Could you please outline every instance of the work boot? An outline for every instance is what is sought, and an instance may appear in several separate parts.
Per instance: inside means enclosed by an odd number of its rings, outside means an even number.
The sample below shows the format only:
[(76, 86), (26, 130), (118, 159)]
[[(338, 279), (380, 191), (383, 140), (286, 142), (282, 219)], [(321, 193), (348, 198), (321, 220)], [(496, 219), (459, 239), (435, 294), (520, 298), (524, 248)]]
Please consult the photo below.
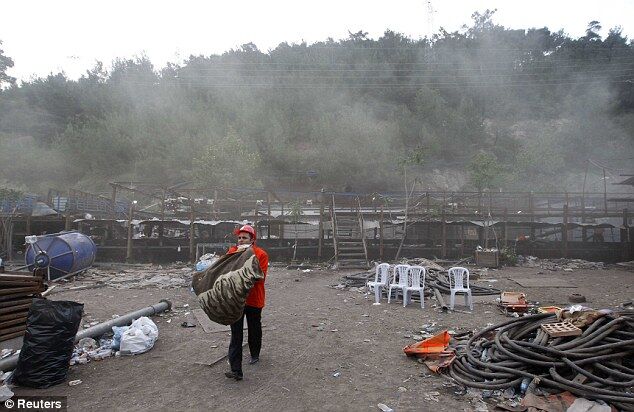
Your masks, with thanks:
[(258, 361), (259, 363), (259, 357), (251, 357), (250, 362), (249, 360), (249, 364), (251, 364), (252, 365), (257, 363)]
[(239, 381), (243, 379), (243, 374), (240, 372), (228, 371), (230, 372), (225, 372), (225, 376), (229, 378), (236, 379), (234, 380)]

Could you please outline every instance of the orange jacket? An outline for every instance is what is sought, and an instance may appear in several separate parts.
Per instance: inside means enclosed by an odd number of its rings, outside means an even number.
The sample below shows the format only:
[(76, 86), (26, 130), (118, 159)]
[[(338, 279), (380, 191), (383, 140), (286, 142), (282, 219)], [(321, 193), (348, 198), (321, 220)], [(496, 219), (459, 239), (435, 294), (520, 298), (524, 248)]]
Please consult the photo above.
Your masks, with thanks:
[[(261, 270), (262, 270), (265, 279), (255, 282), (247, 297), (245, 304), (252, 307), (259, 308), (263, 308), (265, 305), (265, 294), (264, 283), (266, 278), (268, 267), (268, 255), (263, 249), (258, 247), (254, 244), (252, 247), (255, 255), (259, 261)], [(234, 253), (238, 250), (237, 246), (232, 246), (227, 253), (229, 254)]]

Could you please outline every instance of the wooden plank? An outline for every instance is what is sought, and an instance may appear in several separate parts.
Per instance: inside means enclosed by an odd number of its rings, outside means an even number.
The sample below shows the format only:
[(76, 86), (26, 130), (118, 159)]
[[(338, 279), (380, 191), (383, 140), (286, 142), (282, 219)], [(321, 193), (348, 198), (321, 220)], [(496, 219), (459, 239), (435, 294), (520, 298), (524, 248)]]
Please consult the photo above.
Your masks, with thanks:
[(22, 292), (8, 295), (0, 296), (0, 302), (4, 301), (4, 302), (12, 300), (18, 298), (34, 297), (34, 295), (39, 295), (39, 290), (33, 290), (29, 292)]
[(0, 315), (5, 315), (5, 314), (17, 312), (26, 310), (28, 312), (29, 308), (30, 310), (31, 303), (27, 303), (27, 304), (18, 305), (4, 308), (0, 309)]
[(22, 336), (26, 333), (25, 332), (26, 327), (24, 330), (18, 331), (10, 334), (4, 335), (0, 335), (0, 342), (5, 341), (18, 337)]
[(22, 331), (26, 330), (26, 324), (24, 325), (22, 325), (5, 329), (0, 329), (0, 336), (5, 335), (13, 334), (13, 333)]
[(25, 311), (23, 310), (21, 311), (9, 314), (1, 315), (0, 318), (0, 322), (5, 321), (16, 319), (24, 317), (25, 319), (28, 314), (28, 310)]
[(14, 319), (1, 322), (0, 323), (0, 331), (2, 330), (6, 330), (7, 328), (22, 324), (26, 325), (27, 317), (25, 316), (23, 317)]
[(32, 302), (32, 298), (27, 298), (29, 299), (23, 299), (12, 301), (10, 301), (0, 302), (0, 313), (4, 313), (1, 311), (5, 308), (8, 308), (20, 305), (24, 305), (26, 304), (30, 305)]
[[(321, 194), (320, 198), (319, 221), (319, 227), (318, 231), (319, 235), (318, 244), (318, 258), (321, 259), (322, 257), (322, 253), (324, 233), (324, 224), (323, 219), (324, 209), (323, 198), (323, 194)], [(270, 235), (270, 230), (269, 233)]]
[(34, 282), (18, 280), (1, 280), (0, 278), (0, 287), (4, 289), (11, 289), (15, 287), (21, 287), (38, 286), (36, 285), (43, 283), (41, 282)]
[(0, 289), (0, 296), (4, 296), (9, 295), (21, 293), (34, 293), (39, 291), (39, 288), (35, 286), (31, 286), (27, 287), (20, 287), (5, 289)]
[(0, 274), (0, 280), (14, 280), (21, 281), (19, 280), (30, 281), (37, 281), (41, 282), (44, 280), (41, 278), (36, 276), (30, 275), (26, 275), (14, 273), (3, 273), (5, 274)]
[(447, 240), (446, 219), (444, 203), (441, 210), (441, 258), (445, 258), (446, 257), (447, 245)]

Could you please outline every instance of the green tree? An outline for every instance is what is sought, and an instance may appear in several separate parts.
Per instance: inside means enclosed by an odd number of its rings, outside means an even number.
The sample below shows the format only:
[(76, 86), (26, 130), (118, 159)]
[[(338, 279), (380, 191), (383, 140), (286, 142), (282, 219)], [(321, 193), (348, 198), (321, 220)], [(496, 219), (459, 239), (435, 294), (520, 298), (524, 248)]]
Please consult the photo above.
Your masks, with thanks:
[(479, 152), (473, 156), (471, 163), (469, 165), (469, 174), (470, 180), (473, 185), (478, 191), (482, 191), (485, 189), (493, 189), (498, 183), (502, 181), (501, 176), (502, 169), (499, 164), (498, 160), (494, 154), (487, 152)]
[[(6, 74), (6, 70), (14, 66), (14, 61), (9, 57), (4, 55), (4, 51), (0, 48), (0, 87), (4, 84), (2, 83), (14, 84), (16, 79)], [(0, 46), (2, 45), (2, 41), (0, 39)]]
[(261, 180), (259, 175), (260, 165), (260, 156), (239, 137), (235, 130), (230, 128), (226, 136), (216, 143), (211, 145), (204, 150), (201, 155), (193, 160), (193, 178), (200, 185), (211, 187), (233, 187), (252, 188), (261, 186)]

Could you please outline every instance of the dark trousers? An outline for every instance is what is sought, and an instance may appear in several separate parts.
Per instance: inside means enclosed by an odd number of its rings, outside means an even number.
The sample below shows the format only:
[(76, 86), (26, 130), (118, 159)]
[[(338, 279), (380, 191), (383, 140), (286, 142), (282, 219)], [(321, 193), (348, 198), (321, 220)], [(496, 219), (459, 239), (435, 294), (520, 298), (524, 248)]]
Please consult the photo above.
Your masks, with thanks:
[(261, 315), (262, 309), (249, 306), (245, 306), (242, 317), (237, 321), (231, 325), (231, 339), (229, 347), (228, 357), (232, 372), (242, 373), (242, 354), (244, 317), (246, 316), (248, 332), (248, 344), (251, 357), (255, 358), (259, 357), (261, 346), (262, 338)]

